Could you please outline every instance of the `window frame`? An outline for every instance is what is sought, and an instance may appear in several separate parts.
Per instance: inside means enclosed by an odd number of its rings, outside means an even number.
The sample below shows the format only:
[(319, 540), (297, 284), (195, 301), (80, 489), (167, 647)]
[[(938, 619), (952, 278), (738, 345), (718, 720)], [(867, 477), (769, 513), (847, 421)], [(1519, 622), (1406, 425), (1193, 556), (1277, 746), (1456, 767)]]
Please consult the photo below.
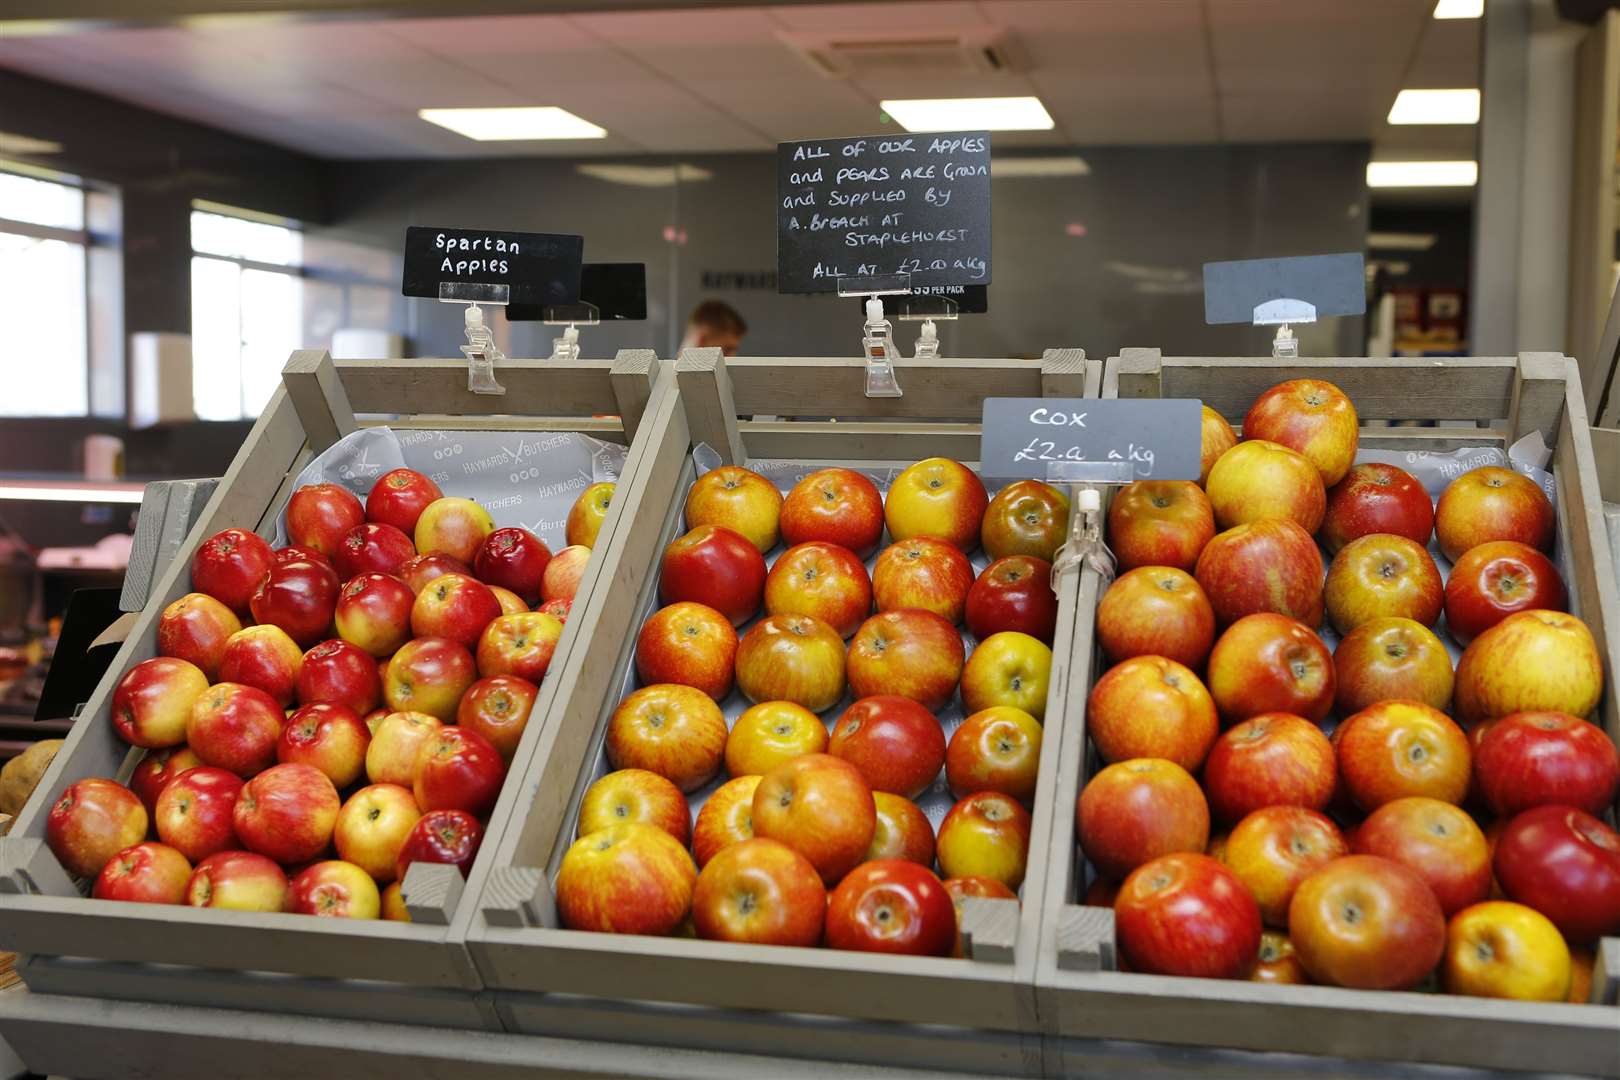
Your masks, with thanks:
[(81, 205), (81, 218), (86, 224), (78, 229), (46, 225), (0, 216), (0, 233), (25, 236), (40, 240), (54, 240), (75, 244), (79, 247), (83, 288), (81, 329), (84, 344), (83, 387), (85, 404), (83, 411), (65, 414), (37, 414), (10, 416), (11, 420), (38, 419), (72, 420), (93, 418), (97, 415), (94, 388), (93, 332), (90, 293), (92, 247), (109, 242), (89, 228), (91, 208), (89, 186), (76, 178), (18, 166), (13, 163), (0, 161), (0, 172), (75, 190)]

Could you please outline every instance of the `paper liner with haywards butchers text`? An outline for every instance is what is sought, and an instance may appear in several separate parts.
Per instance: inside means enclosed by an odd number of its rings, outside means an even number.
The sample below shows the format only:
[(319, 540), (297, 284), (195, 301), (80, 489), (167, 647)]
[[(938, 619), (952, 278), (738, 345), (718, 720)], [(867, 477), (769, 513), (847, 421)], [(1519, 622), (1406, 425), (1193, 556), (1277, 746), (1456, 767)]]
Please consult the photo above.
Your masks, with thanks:
[[(363, 500), (377, 478), (398, 467), (410, 467), (435, 480), (445, 495), (472, 499), (488, 510), (498, 527), (524, 527), (539, 536), (554, 552), (565, 546), (565, 518), (582, 490), (598, 481), (616, 481), (625, 461), (627, 448), (574, 432), (417, 430), (395, 431), (387, 427), (371, 427), (352, 432), (315, 458), (298, 474), (297, 486), (327, 482), (342, 485)], [(284, 513), (277, 518), (275, 542), (278, 547), (286, 543)]]

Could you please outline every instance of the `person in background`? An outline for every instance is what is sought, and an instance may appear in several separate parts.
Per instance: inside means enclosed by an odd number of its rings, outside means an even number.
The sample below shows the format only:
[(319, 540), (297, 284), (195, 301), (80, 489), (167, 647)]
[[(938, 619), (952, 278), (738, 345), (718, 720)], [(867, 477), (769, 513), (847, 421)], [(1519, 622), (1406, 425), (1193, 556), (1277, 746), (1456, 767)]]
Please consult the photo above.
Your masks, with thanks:
[(743, 337), (747, 331), (747, 324), (739, 313), (726, 302), (716, 299), (708, 299), (698, 304), (691, 313), (681, 348), (706, 347), (719, 347), (727, 358), (736, 355)]

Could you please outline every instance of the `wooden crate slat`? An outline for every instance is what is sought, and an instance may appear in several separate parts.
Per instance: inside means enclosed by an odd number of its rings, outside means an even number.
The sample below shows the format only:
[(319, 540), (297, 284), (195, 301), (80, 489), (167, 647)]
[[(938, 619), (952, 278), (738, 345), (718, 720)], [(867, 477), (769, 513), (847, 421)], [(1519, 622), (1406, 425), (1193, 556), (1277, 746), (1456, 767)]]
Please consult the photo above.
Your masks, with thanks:
[(917, 418), (978, 419), (984, 397), (1042, 397), (1040, 368), (1028, 361), (995, 359), (954, 359), (928, 362), (897, 357), (893, 362), (902, 398), (866, 398), (863, 358), (792, 357), (788, 358), (729, 358), (725, 360), (737, 415), (827, 416), (900, 419)]
[(450, 415), (612, 415), (620, 410), (609, 379), (613, 361), (504, 360), (495, 366), (495, 378), (507, 389), (504, 395), (474, 394), (467, 389), (467, 361), (463, 358), (390, 360), (386, 362), (341, 359), (335, 363), (352, 409), (359, 413), (442, 413)]

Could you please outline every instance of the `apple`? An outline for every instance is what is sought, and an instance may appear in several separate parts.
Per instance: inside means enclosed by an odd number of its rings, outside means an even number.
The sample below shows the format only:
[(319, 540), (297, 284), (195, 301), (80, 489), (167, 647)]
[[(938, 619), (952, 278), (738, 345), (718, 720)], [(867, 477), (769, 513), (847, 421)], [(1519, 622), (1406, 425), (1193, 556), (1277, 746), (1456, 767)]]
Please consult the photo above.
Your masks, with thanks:
[(262, 690), (281, 706), (289, 706), (296, 699), (298, 682), (303, 662), (303, 650), (283, 629), (271, 625), (257, 625), (244, 628), (227, 640), (218, 674), (218, 681), (245, 684)]
[(1446, 918), (1488, 897), (1491, 885), (1491, 859), (1485, 835), (1467, 812), (1454, 805), (1427, 797), (1404, 797), (1381, 805), (1354, 831), (1353, 848), (1359, 854), (1377, 855), (1394, 861), (1417, 873), (1430, 887)]
[(860, 473), (844, 468), (829, 468), (812, 472), (795, 484), (782, 504), (779, 519), (780, 538), (789, 546), (812, 541), (823, 541), (844, 546), (863, 558), (876, 548), (884, 530), (884, 503), (873, 482)]
[(319, 857), (330, 844), (342, 800), (326, 775), (311, 766), (297, 763), (277, 765), (250, 779), (239, 794), (233, 813), (236, 835), (247, 849), (287, 865), (305, 862)]
[(952, 902), (955, 913), (957, 935), (950, 956), (959, 958), (964, 955), (961, 933), (963, 899), (969, 897), (1017, 901), (1017, 895), (1000, 882), (988, 878), (970, 877), (947, 879), (942, 883)]
[(820, 753), (797, 757), (772, 769), (761, 778), (752, 801), (752, 828), (755, 835), (781, 841), (807, 857), (827, 885), (834, 884), (864, 859), (877, 826), (875, 804), (870, 787), (856, 767), (839, 758)]
[(1595, 963), (1595, 950), (1589, 946), (1577, 945), (1570, 948), (1571, 966), (1571, 975), (1569, 989), (1564, 1000), (1569, 1003), (1578, 1004), (1590, 1004), (1592, 979)]
[(637, 638), (636, 667), (642, 684), (679, 683), (701, 690), (717, 701), (724, 699), (731, 691), (738, 639), (731, 622), (720, 612), (701, 603), (682, 601), (661, 608), (644, 623)]
[(982, 791), (966, 795), (954, 805), (941, 822), (936, 841), (936, 852), (942, 874), (947, 877), (980, 876), (999, 881), (1015, 891), (1022, 882), (1025, 874), (1032, 821), (1028, 811), (1014, 797), (991, 791)]
[(692, 852), (699, 866), (705, 866), (719, 850), (753, 836), (752, 819), (753, 799), (761, 780), (761, 775), (737, 776), (725, 782), (710, 795), (698, 812), (692, 831)]
[(534, 534), (523, 528), (509, 527), (494, 530), (481, 543), (472, 562), (477, 579), (490, 586), (503, 588), (513, 593), (529, 606), (540, 599), (545, 572), (553, 558), (549, 547)]
[(190, 863), (196, 863), (214, 854), (237, 846), (233, 820), (234, 808), (244, 784), (241, 778), (224, 769), (202, 766), (178, 775), (158, 796), (152, 820), (160, 840), (188, 860), (186, 878), (190, 876)]
[(545, 601), (538, 606), (537, 611), (551, 615), (566, 624), (567, 618), (571, 610), (572, 598), (559, 598)]
[(380, 895), (376, 883), (366, 871), (352, 863), (339, 860), (327, 860), (310, 865), (292, 879), (289, 887), (288, 910), (293, 913), (326, 917), (366, 919), (377, 919), (380, 915)]
[(1216, 411), (1205, 404), (1201, 410), (1201, 432), (1200, 487), (1206, 487), (1210, 471), (1218, 458), (1238, 442), (1238, 437), (1227, 421)]
[(431, 582), (416, 594), (411, 613), (411, 630), (416, 638), (432, 637), (449, 639), (471, 649), (478, 645), (486, 626), (501, 615), (500, 604), (488, 587), (470, 576), (449, 573)]
[(367, 714), (363, 719), (368, 728), (368, 732), (374, 736), (378, 727), (385, 718), (390, 715), (390, 711), (385, 707), (381, 707)]
[(596, 482), (587, 487), (574, 502), (566, 519), (565, 528), (566, 543), (571, 546), (578, 545), (589, 549), (594, 547), (607, 514), (616, 485), (611, 482)]
[(1050, 562), (1028, 556), (1013, 555), (994, 561), (979, 575), (968, 591), (964, 611), (966, 626), (976, 639), (982, 640), (1002, 631), (1022, 632), (1050, 645), (1056, 632), (1057, 602), (1051, 579), (1052, 569)]
[(446, 722), (454, 717), (463, 694), (476, 680), (478, 674), (472, 654), (459, 643), (447, 638), (415, 638), (402, 646), (390, 659), (384, 677), (384, 701), (391, 710), (425, 713)]
[(380, 919), (407, 923), (412, 921), (403, 897), (402, 883), (396, 880), (388, 884), (382, 891), (380, 899)]
[(331, 482), (297, 487), (287, 504), (285, 514), (287, 533), (292, 544), (311, 548), (332, 558), (339, 548), (345, 535), (365, 521), (365, 512), (359, 500), (345, 488)]
[(825, 943), (831, 948), (891, 954), (947, 956), (957, 938), (955, 906), (940, 880), (927, 868), (903, 859), (868, 861), (846, 876), (833, 891), (826, 907)]
[(1490, 541), (1513, 540), (1544, 551), (1550, 547), (1556, 517), (1550, 501), (1535, 481), (1513, 470), (1492, 466), (1483, 466), (1464, 473), (1451, 482), (1442, 493), (1435, 507), (1435, 531), (1441, 550), (1454, 563), (1469, 549)]
[(1107, 514), (1107, 536), (1121, 571), (1150, 566), (1172, 567), (1187, 571), (1193, 570), (1201, 552), (1216, 533), (1212, 507), (1203, 490), (1191, 481), (1161, 480), (1139, 480), (1126, 485), (1113, 498)]
[(1370, 620), (1343, 637), (1333, 652), (1336, 689), (1335, 705), (1340, 716), (1347, 716), (1382, 701), (1394, 699), (1415, 700), (1444, 711), (1450, 707), (1454, 680), (1451, 661), (1443, 643), (1430, 629), (1410, 619), (1391, 617)]
[(1300, 882), (1324, 865), (1351, 852), (1345, 838), (1329, 818), (1314, 810), (1295, 805), (1271, 805), (1247, 814), (1233, 829), (1219, 858), (1254, 896), (1265, 924), (1286, 928), (1290, 901)]
[(940, 724), (931, 711), (915, 701), (899, 695), (879, 695), (860, 698), (848, 707), (834, 724), (826, 752), (854, 764), (873, 791), (887, 791), (914, 799), (930, 787), (944, 763), (947, 743)]
[(564, 855), (555, 882), (556, 905), (561, 923), (568, 928), (597, 932), (666, 935), (675, 930), (689, 914), (698, 873), (692, 859), (683, 846), (661, 829), (640, 823), (624, 823), (577, 839)]
[(786, 845), (770, 839), (754, 838), (733, 845), (716, 854), (703, 868), (696, 881), (692, 901), (692, 919), (699, 938), (757, 944), (813, 946), (819, 943), (827, 907), (827, 893), (818, 873), (806, 858)]
[(1524, 905), (1501, 901), (1478, 903), (1456, 914), (1449, 925), (1441, 982), (1448, 993), (1532, 1001), (1564, 1001), (1571, 982), (1571, 952), (1554, 924), (1543, 915)]
[(1459, 805), (1467, 793), (1471, 766), (1468, 739), (1454, 721), (1437, 710), (1418, 702), (1390, 701), (1376, 704), (1342, 721), (1334, 736), (1340, 780), (1346, 793), (1365, 811), (1372, 811), (1386, 803), (1407, 796), (1424, 796)]
[(372, 487), (365, 501), (365, 516), (368, 521), (390, 525), (408, 535), (413, 535), (419, 518), (427, 506), (443, 497), (443, 493), (435, 482), (424, 474), (408, 468), (397, 468), (381, 476)]
[(186, 886), (185, 901), (189, 906), (227, 910), (278, 912), (286, 910), (288, 882), (283, 870), (270, 858), (246, 851), (232, 850), (218, 853), (204, 860), (195, 867)]
[(360, 714), (349, 706), (336, 703), (316, 703), (301, 707), (288, 718), (276, 746), (276, 760), (283, 764), (296, 762), (314, 766), (322, 772), (340, 789), (350, 786), (362, 775), (371, 734)]
[(727, 737), (724, 756), (726, 771), (733, 776), (761, 775), (782, 762), (807, 753), (821, 753), (827, 749), (828, 737), (826, 725), (816, 714), (795, 703), (784, 701), (767, 701), (751, 706), (738, 717)]
[(1210, 857), (1199, 853), (1173, 853), (1154, 858), (1134, 870), (1126, 879), (1113, 905), (1116, 940), (1123, 960), (1131, 971), (1153, 974), (1236, 979), (1246, 978), (1257, 961), (1262, 931), (1259, 906), (1232, 870)]
[(1290, 448), (1303, 455), (1319, 470), (1324, 484), (1335, 485), (1349, 472), (1358, 445), (1359, 421), (1351, 401), (1340, 388), (1329, 382), (1313, 379), (1294, 379), (1279, 384), (1262, 393), (1254, 402), (1244, 419), (1243, 432), (1246, 440), (1268, 440)]
[(240, 617), (248, 613), (252, 596), (260, 580), (272, 567), (272, 550), (265, 540), (247, 529), (231, 528), (214, 534), (200, 544), (193, 556), (191, 564), (191, 578), (192, 588), (221, 602)]
[(122, 739), (131, 745), (153, 749), (177, 746), (185, 741), (186, 723), (195, 700), (209, 687), (208, 677), (201, 668), (185, 660), (167, 656), (157, 656), (135, 665), (120, 680), (114, 692), (111, 713), (113, 727)]
[(743, 625), (759, 611), (764, 591), (767, 572), (764, 559), (749, 540), (728, 528), (707, 525), (695, 528), (671, 543), (665, 550), (660, 565), (659, 594), (664, 604), (685, 601), (706, 603), (726, 616), (734, 626)]
[(334, 622), (340, 638), (356, 645), (375, 659), (390, 656), (411, 638), (410, 620), (416, 594), (403, 580), (385, 574), (367, 573), (348, 581), (340, 591), (334, 613)]
[(763, 554), (772, 550), (777, 543), (783, 498), (775, 486), (763, 476), (740, 466), (726, 465), (712, 470), (699, 477), (688, 492), (684, 506), (685, 523), (689, 530), (702, 525), (723, 525), (745, 536)]
[(1329, 568), (1323, 594), (1328, 618), (1342, 635), (1370, 620), (1387, 617), (1403, 617), (1432, 627), (1442, 610), (1444, 585), (1432, 558), (1424, 548), (1408, 538), (1389, 534), (1371, 534), (1347, 543), (1334, 558)]
[(1579, 618), (1560, 612), (1535, 610), (1513, 613), (1469, 643), (1457, 665), (1455, 694), (1456, 711), (1459, 721), (1469, 724), (1518, 712), (1553, 711), (1584, 718), (1598, 705), (1603, 683), (1602, 662), (1591, 632)]
[(1253, 613), (1284, 614), (1314, 628), (1320, 625), (1324, 616), (1323, 567), (1320, 551), (1308, 532), (1290, 520), (1261, 520), (1231, 528), (1210, 540), (1199, 557), (1194, 576), (1204, 591), (1219, 622), (1225, 626)]
[(1009, 706), (996, 706), (970, 714), (951, 735), (946, 751), (945, 764), (949, 789), (958, 799), (979, 791), (996, 791), (1028, 804), (1034, 798), (1042, 743), (1042, 727), (1028, 712)]
[(979, 546), (981, 529), (989, 501), (984, 485), (973, 471), (958, 462), (935, 456), (910, 465), (891, 481), (884, 507), (884, 519), (892, 540), (899, 543), (919, 536), (930, 536), (949, 542), (965, 552)]
[(558, 551), (548, 564), (542, 577), (541, 596), (544, 601), (571, 601), (575, 598), (590, 558), (590, 549), (579, 546), (569, 546)]
[(479, 674), (484, 677), (503, 675), (518, 676), (538, 685), (548, 670), (563, 630), (562, 622), (550, 615), (539, 612), (526, 612), (522, 614), (500, 615), (488, 623), (477, 643), (476, 661)]
[(932, 868), (935, 857), (935, 838), (933, 828), (927, 816), (917, 804), (902, 796), (883, 791), (873, 791), (873, 798), (876, 817), (873, 837), (864, 861), (880, 859), (904, 859)]
[(1108, 658), (1116, 663), (1144, 655), (1158, 655), (1195, 670), (1202, 667), (1212, 646), (1215, 633), (1215, 614), (1203, 589), (1187, 571), (1168, 566), (1141, 566), (1122, 575), (1109, 586), (1098, 604), (1096, 630), (1098, 641)]
[(972, 568), (966, 557), (954, 546), (930, 537), (920, 537), (887, 547), (879, 556), (873, 568), (871, 581), (872, 593), (879, 611), (917, 608), (930, 611), (952, 623), (961, 622), (967, 596), (974, 581)]
[(850, 642), (845, 667), (850, 690), (859, 698), (882, 693), (896, 694), (913, 699), (931, 711), (943, 708), (955, 693), (964, 668), (965, 651), (959, 631), (939, 615), (920, 609), (906, 609), (878, 613), (863, 623)]
[(435, 729), (419, 748), (413, 768), (413, 791), (417, 805), (424, 812), (443, 809), (462, 810), (475, 816), (484, 816), (495, 806), (505, 774), (505, 764), (496, 748), (476, 732), (452, 725)]
[(1231, 624), (1214, 645), (1208, 660), (1207, 685), (1223, 720), (1232, 723), (1268, 712), (1288, 712), (1318, 723), (1327, 717), (1335, 698), (1335, 671), (1332, 657), (1322, 639), (1306, 625), (1280, 614), (1261, 613), (1246, 616)]
[(132, 775), (128, 786), (140, 799), (150, 815), (155, 812), (157, 798), (163, 789), (178, 776), (188, 770), (203, 765), (201, 760), (188, 746), (178, 746), (148, 752), (137, 765)]
[(1572, 942), (1583, 943), (1620, 933), (1620, 834), (1592, 815), (1572, 806), (1547, 805), (1527, 810), (1511, 819), (1499, 838), (1493, 861), (1494, 874), (1508, 898), (1540, 911)]
[(454, 497), (441, 497), (423, 508), (413, 531), (416, 550), (423, 555), (442, 553), (458, 560), (464, 564), (471, 564), (487, 536), (495, 530), (494, 521), (484, 508), (470, 499)]
[(204, 592), (187, 593), (164, 608), (157, 625), (157, 650), (161, 656), (176, 658), (196, 665), (209, 680), (217, 677), (227, 639), (241, 629), (241, 622), (229, 607)]
[(497, 586), (487, 586), (492, 594), (496, 597), (502, 615), (523, 614), (531, 610), (528, 604), (510, 590)]
[(844, 638), (851, 636), (872, 610), (873, 588), (864, 565), (848, 548), (820, 541), (796, 545), (779, 556), (766, 577), (763, 594), (765, 611), (769, 614), (792, 614), (813, 616), (828, 624)]
[(1285, 932), (1267, 930), (1262, 933), (1257, 962), (1249, 977), (1250, 981), (1280, 985), (1306, 985), (1311, 981), (1297, 958), (1293, 946)]
[(327, 565), (333, 567), (332, 559), (326, 554), (311, 547), (294, 544), (289, 544), (285, 546), (274, 549), (272, 553), (272, 565), (279, 565), (291, 562), (310, 561)]
[(457, 866), (464, 880), (468, 875), (484, 838), (484, 830), (478, 819), (461, 810), (438, 810), (425, 813), (412, 828), (400, 850), (395, 869), (396, 878), (403, 882), (410, 863), (423, 862)]
[(47, 815), (46, 839), (51, 851), (69, 874), (94, 879), (113, 856), (145, 840), (149, 821), (146, 809), (133, 792), (109, 779), (89, 778), (74, 782), (58, 797)]
[(794, 702), (814, 712), (826, 711), (842, 697), (845, 686), (845, 644), (835, 629), (814, 617), (801, 615), (771, 615), (757, 621), (740, 640), (736, 656), (736, 681), (738, 687), (751, 702), (784, 700)]
[(405, 582), (414, 595), (430, 582), (443, 575), (453, 573), (469, 576), (475, 576), (470, 564), (443, 553), (418, 555), (402, 564), (394, 576)]
[(149, 842), (139, 844), (118, 853), (105, 864), (97, 877), (92, 890), (93, 899), (168, 904), (181, 904), (184, 900), (193, 868), (184, 855), (166, 844)]
[(410, 790), (396, 784), (370, 784), (355, 792), (341, 807), (334, 825), (333, 840), (339, 858), (358, 866), (377, 881), (385, 884), (395, 880), (397, 860), (408, 837), (422, 816)]
[(381, 679), (376, 661), (355, 644), (339, 639), (330, 639), (315, 646), (303, 655), (297, 682), (297, 700), (304, 704), (329, 703), (345, 705), (361, 716), (377, 708), (381, 701)]
[(1482, 796), (1496, 815), (1508, 818), (1533, 807), (1553, 803), (1574, 806), (1598, 817), (1614, 804), (1620, 785), (1620, 753), (1599, 726), (1562, 712), (1514, 713), (1491, 724), (1478, 743), (1474, 759), (1475, 778)]
[(534, 683), (514, 675), (498, 675), (481, 679), (470, 686), (461, 699), (455, 717), (455, 724), (478, 733), (494, 746), (507, 766), (511, 765), (538, 694), (538, 688)]
[(1019, 708), (1041, 721), (1045, 715), (1052, 656), (1049, 646), (1026, 634), (1008, 631), (995, 634), (979, 643), (970, 655), (962, 671), (960, 685), (963, 707), (971, 713), (997, 705), (1007, 705)]
[(1238, 822), (1254, 811), (1270, 806), (1298, 806), (1318, 812), (1327, 808), (1334, 794), (1336, 779), (1335, 748), (1315, 725), (1296, 715), (1275, 712), (1259, 714), (1232, 727), (1216, 741), (1204, 765), (1204, 783), (1211, 810), (1218, 821)]
[(669, 779), (683, 792), (692, 792), (706, 785), (720, 770), (728, 734), (724, 715), (714, 701), (700, 690), (679, 684), (657, 684), (639, 689), (624, 699), (610, 718), (605, 740), (605, 752), (614, 769), (642, 768)]
[(1538, 550), (1516, 541), (1503, 540), (1483, 543), (1466, 551), (1456, 562), (1445, 584), (1444, 603), (1448, 626), (1459, 643), (1466, 644), (1510, 614), (1531, 609), (1566, 611), (1566, 592), (1561, 578), (1554, 564)]
[(1227, 530), (1243, 524), (1269, 519), (1292, 521), (1310, 535), (1320, 526), (1325, 512), (1325, 490), (1321, 474), (1310, 460), (1286, 446), (1263, 439), (1246, 439), (1223, 454), (1212, 467), (1207, 482), (1207, 494), (1217, 525)]
[(644, 769), (630, 768), (614, 771), (594, 781), (586, 791), (580, 805), (577, 835), (582, 836), (619, 824), (635, 821), (655, 826), (667, 832), (683, 845), (687, 843), (691, 829), (690, 812), (685, 796), (670, 780)]
[(1139, 757), (1161, 757), (1195, 773), (1203, 764), (1219, 732), (1220, 725), (1214, 701), (1195, 673), (1184, 665), (1161, 656), (1144, 655), (1128, 659), (1108, 671), (1091, 689), (1087, 707), (1087, 730), (1103, 762), (1117, 762)]
[(282, 707), (264, 691), (248, 685), (227, 682), (214, 685), (197, 698), (187, 721), (186, 741), (205, 764), (230, 771), (245, 779), (252, 777), (274, 764), (277, 745), (285, 719)]
[(1027, 479), (1013, 482), (996, 493), (985, 510), (980, 531), (980, 542), (986, 554), (993, 560), (1015, 555), (1024, 555), (1051, 561), (1069, 533), (1070, 500), (1062, 490), (1039, 480)]
[(389, 783), (409, 788), (413, 785), (417, 753), (443, 724), (435, 717), (424, 713), (404, 711), (391, 713), (383, 719), (372, 734), (365, 756), (365, 771), (367, 779), (373, 784)]
[(357, 526), (346, 534), (333, 554), (331, 560), (341, 580), (348, 580), (362, 573), (375, 572), (396, 575), (403, 564), (417, 555), (409, 536), (392, 525), (366, 522)]
[(1354, 464), (1343, 478), (1329, 489), (1320, 536), (1329, 553), (1333, 555), (1351, 541), (1371, 534), (1391, 534), (1406, 537), (1420, 546), (1426, 546), (1433, 530), (1434, 514), (1432, 501), (1426, 489), (1409, 473), (1396, 466), (1379, 462)]
[(254, 622), (281, 627), (301, 648), (307, 648), (330, 635), (340, 586), (338, 577), (330, 566), (312, 561), (295, 561), (274, 565), (260, 582), (250, 601)]
[(1371, 855), (1349, 855), (1326, 865), (1299, 885), (1289, 907), (1289, 929), (1297, 958), (1315, 982), (1364, 989), (1410, 989), (1430, 974), (1444, 954), (1446, 919), (1431, 890), (1417, 873), (1389, 859)]
[(1210, 816), (1208, 803), (1196, 780), (1183, 768), (1165, 759), (1143, 758), (1111, 764), (1094, 775), (1078, 797), (1076, 811), (1078, 842), (1085, 855), (1102, 874), (1119, 880), (1149, 860), (1176, 852), (1203, 852), (1208, 844)]

